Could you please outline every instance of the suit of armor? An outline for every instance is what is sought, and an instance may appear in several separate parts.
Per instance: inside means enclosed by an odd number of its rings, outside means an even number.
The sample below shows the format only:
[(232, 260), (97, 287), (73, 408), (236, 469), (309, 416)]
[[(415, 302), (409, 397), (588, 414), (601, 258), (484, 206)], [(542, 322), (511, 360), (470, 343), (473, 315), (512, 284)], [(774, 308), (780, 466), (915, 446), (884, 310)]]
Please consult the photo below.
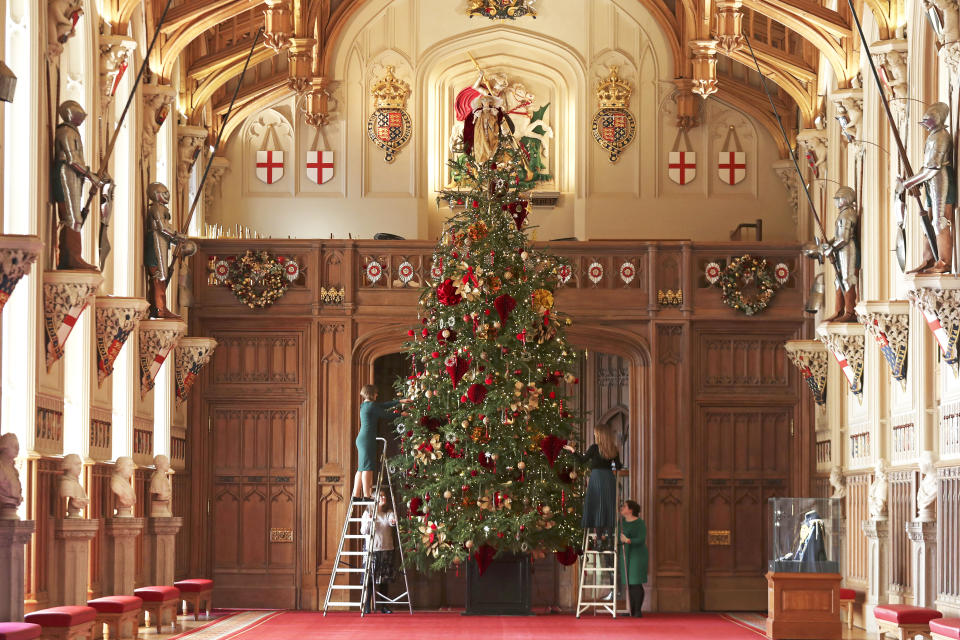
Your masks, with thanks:
[(957, 186), (952, 157), (953, 136), (946, 128), (950, 113), (948, 105), (938, 102), (930, 106), (924, 114), (921, 123), (929, 132), (924, 149), (923, 166), (918, 173), (898, 182), (897, 193), (912, 189), (922, 184), (926, 187), (927, 203), (937, 235), (938, 261), (934, 262), (932, 252), (925, 245), (923, 262), (910, 272), (947, 273), (951, 271), (952, 265), (954, 206), (957, 200)]
[(188, 257), (196, 252), (196, 244), (174, 229), (170, 224), (172, 217), (167, 206), (170, 199), (169, 191), (163, 183), (154, 182), (147, 187), (148, 204), (144, 229), (144, 250), (143, 257), (150, 289), (148, 300), (151, 304), (150, 317), (167, 318), (180, 318), (168, 309), (166, 303), (166, 289), (169, 278), (167, 261), (170, 245), (182, 245), (180, 256)]
[(86, 118), (86, 113), (76, 101), (69, 100), (62, 103), (58, 110), (62, 122), (56, 128), (54, 139), (54, 157), (51, 179), (51, 196), (57, 207), (58, 218), (61, 226), (60, 235), (58, 269), (80, 269), (97, 271), (96, 267), (85, 262), (82, 258), (82, 247), (80, 230), (83, 224), (82, 205), (84, 181), (89, 178), (97, 188), (101, 182), (85, 163), (82, 140), (78, 128)]
[(860, 246), (858, 232), (859, 213), (856, 202), (856, 194), (850, 187), (840, 186), (833, 197), (838, 213), (835, 223), (835, 231), (833, 239), (822, 243), (819, 247), (804, 249), (804, 253), (809, 257), (822, 261), (832, 255), (836, 257), (835, 268), (836, 274), (836, 313), (825, 321), (851, 322), (856, 320), (855, 307), (857, 303), (860, 265)]

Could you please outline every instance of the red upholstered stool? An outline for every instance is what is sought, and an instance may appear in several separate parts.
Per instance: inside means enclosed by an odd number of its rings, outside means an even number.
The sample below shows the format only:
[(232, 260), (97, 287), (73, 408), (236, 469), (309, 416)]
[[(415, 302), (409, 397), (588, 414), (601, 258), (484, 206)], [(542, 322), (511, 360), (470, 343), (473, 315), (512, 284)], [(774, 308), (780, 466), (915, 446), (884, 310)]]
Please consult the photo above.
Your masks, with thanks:
[(192, 606), (195, 620), (198, 620), (201, 602), (203, 603), (206, 613), (209, 617), (211, 606), (212, 589), (214, 584), (212, 580), (206, 579), (185, 579), (174, 583), (174, 586), (180, 590), (182, 600), (189, 602)]
[(177, 588), (170, 586), (149, 586), (135, 589), (134, 594), (142, 599), (144, 612), (150, 614), (151, 626), (156, 626), (157, 632), (161, 632), (164, 618), (166, 613), (171, 624), (176, 628), (176, 613), (180, 600), (180, 592)]
[(931, 635), (932, 640), (960, 640), (960, 618), (940, 618), (931, 620), (929, 624)]
[(839, 588), (839, 594), (840, 608), (846, 612), (846, 617), (847, 629), (853, 629), (853, 607), (856, 597), (856, 593), (853, 589), (843, 588)]
[(0, 622), (0, 640), (32, 640), (39, 637), (42, 632), (42, 627), (36, 624), (13, 622)]
[(43, 640), (92, 640), (94, 623), (96, 618), (96, 610), (86, 606), (60, 606), (37, 611), (25, 615), (25, 621), (42, 627), (42, 633), (37, 637)]
[(103, 625), (106, 624), (109, 630), (110, 640), (127, 638), (136, 639), (139, 621), (143, 608), (143, 602), (141, 598), (134, 596), (109, 596), (88, 601), (87, 605), (94, 608), (97, 612), (95, 632), (94, 636), (98, 639), (103, 637)]
[(931, 639), (929, 621), (942, 617), (941, 613), (933, 609), (899, 604), (877, 605), (874, 610), (874, 614), (878, 629), (877, 640), (882, 640), (885, 634), (890, 634), (899, 640), (912, 640), (916, 634)]

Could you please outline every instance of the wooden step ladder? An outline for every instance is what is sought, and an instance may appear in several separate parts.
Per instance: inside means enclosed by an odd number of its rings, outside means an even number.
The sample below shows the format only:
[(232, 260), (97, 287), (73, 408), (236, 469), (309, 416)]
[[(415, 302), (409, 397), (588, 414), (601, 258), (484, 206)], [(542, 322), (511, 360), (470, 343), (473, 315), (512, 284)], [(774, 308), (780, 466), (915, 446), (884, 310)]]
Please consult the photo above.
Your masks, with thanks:
[[(600, 550), (597, 531), (585, 529), (583, 543), (583, 553), (580, 559), (581, 566), (576, 617), (579, 618), (583, 612), (593, 608), (594, 615), (598, 612), (609, 613), (615, 619), (618, 613), (630, 614), (629, 596), (624, 598), (626, 605), (622, 608), (618, 607), (620, 575), (619, 569), (620, 551), (618, 551), (620, 534), (620, 517), (616, 516), (616, 524), (611, 534), (613, 538), (610, 550)], [(622, 492), (620, 475), (615, 470), (616, 504), (619, 510)], [(604, 580), (608, 575), (610, 580)]]
[[(360, 532), (360, 524), (364, 521), (364, 512), (374, 513), (374, 507), (378, 505), (385, 478), (391, 505), (396, 509), (391, 476), (387, 469), (386, 452), (386, 439), (377, 437), (378, 444), (382, 445), (379, 463), (379, 471), (372, 499), (351, 497), (344, 523), (334, 564), (325, 598), (323, 612), (325, 616), (329, 607), (358, 607), (361, 617), (365, 615), (363, 605), (369, 598), (372, 611), (379, 605), (406, 605), (412, 615), (412, 604), (402, 545), (400, 541), (398, 525), (396, 519), (392, 526), (398, 543), (396, 548), (400, 555), (400, 572), (403, 576), (405, 591), (392, 599), (377, 592), (373, 580), (373, 545), (375, 525), (372, 521), (366, 534)], [(361, 577), (359, 585), (352, 578), (356, 576)], [(359, 594), (359, 600), (353, 600), (352, 594)], [(354, 549), (362, 542), (361, 550)], [(333, 600), (335, 592), (339, 596)], [(360, 561), (354, 562), (357, 557)]]

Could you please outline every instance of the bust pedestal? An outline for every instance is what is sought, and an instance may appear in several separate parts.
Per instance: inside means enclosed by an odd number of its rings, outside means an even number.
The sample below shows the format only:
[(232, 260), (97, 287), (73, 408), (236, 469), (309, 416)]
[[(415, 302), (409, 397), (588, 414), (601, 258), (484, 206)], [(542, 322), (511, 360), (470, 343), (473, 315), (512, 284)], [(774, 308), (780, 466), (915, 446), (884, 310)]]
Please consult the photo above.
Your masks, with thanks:
[(27, 520), (0, 520), (0, 621), (22, 622), (24, 614), (24, 547), (35, 530), (35, 522)]
[(136, 538), (142, 533), (145, 523), (145, 518), (125, 517), (121, 518), (109, 518), (104, 521), (104, 527), (107, 539), (103, 555), (102, 580), (103, 584), (102, 590), (104, 594), (113, 595), (132, 595), (135, 587), (136, 563)]
[(177, 534), (182, 526), (183, 518), (179, 517), (152, 517), (148, 519), (146, 540), (147, 544), (147, 578), (150, 585), (173, 585), (174, 581), (175, 553), (175, 539)]
[(935, 601), (937, 596), (936, 583), (936, 555), (937, 551), (936, 532), (936, 522), (928, 522), (913, 521), (905, 523), (907, 535), (911, 541), (914, 600), (916, 606), (935, 608)]
[(88, 599), (88, 581), (90, 542), (98, 530), (100, 521), (96, 519), (71, 519), (59, 519), (54, 521), (54, 536), (48, 581), (49, 601), (50, 606), (84, 606)]
[(877, 605), (886, 604), (888, 599), (887, 595), (889, 563), (889, 538), (888, 521), (884, 519), (874, 519), (862, 520), (861, 527), (868, 541), (868, 581), (863, 611), (863, 615), (867, 631), (874, 634), (877, 630), (874, 610)]

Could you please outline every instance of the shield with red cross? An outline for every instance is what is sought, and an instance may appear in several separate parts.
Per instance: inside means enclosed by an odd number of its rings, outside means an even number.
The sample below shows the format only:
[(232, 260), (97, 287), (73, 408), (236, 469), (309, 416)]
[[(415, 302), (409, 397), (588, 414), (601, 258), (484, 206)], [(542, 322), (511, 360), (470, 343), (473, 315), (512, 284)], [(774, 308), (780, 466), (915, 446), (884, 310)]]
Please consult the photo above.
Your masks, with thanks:
[(739, 183), (746, 177), (746, 169), (745, 152), (739, 151), (720, 151), (718, 162), (718, 175), (721, 181), (732, 186)]
[(678, 184), (685, 185), (693, 181), (696, 175), (696, 153), (691, 151), (670, 151), (668, 158), (668, 175), (669, 179)]
[(284, 171), (283, 151), (271, 150), (261, 150), (256, 152), (256, 177), (263, 182), (267, 184), (274, 184), (282, 178)]
[(332, 180), (334, 173), (334, 152), (330, 151), (307, 151), (307, 157), (306, 170), (307, 176), (310, 180), (318, 184), (322, 184)]

